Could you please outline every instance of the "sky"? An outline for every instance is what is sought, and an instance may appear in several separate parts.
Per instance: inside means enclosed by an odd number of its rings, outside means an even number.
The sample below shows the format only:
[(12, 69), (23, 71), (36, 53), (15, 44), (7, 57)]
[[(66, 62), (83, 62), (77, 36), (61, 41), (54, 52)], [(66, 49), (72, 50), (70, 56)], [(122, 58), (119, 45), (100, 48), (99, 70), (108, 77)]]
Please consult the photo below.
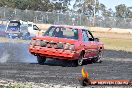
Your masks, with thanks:
[(115, 6), (119, 5), (120, 4), (124, 4), (128, 7), (130, 7), (131, 6), (132, 8), (132, 0), (99, 0), (99, 2), (104, 4), (107, 8), (108, 10), (110, 8), (115, 11)]
[[(114, 12), (115, 10), (115, 6), (119, 5), (120, 4), (124, 4), (128, 7), (130, 7), (131, 6), (132, 8), (132, 0), (99, 0), (99, 2), (104, 4), (107, 8), (107, 9), (111, 8)], [(75, 0), (74, 0), (71, 2), (71, 6), (69, 6), (71, 9), (72, 7), (75, 2)]]

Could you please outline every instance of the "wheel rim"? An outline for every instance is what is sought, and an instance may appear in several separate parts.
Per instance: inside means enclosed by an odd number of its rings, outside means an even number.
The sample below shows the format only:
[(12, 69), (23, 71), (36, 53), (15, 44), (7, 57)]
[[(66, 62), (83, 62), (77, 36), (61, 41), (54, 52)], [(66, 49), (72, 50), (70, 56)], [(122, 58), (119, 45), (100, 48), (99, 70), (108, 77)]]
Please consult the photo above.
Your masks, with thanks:
[(79, 60), (78, 58), (78, 65), (80, 65), (81, 66), (83, 62), (82, 55)]
[(102, 54), (101, 50), (98, 54), (98, 57), (94, 59), (94, 62), (100, 62), (101, 60), (100, 59), (102, 58)]
[(98, 56), (98, 60), (102, 58), (102, 52), (99, 52)]

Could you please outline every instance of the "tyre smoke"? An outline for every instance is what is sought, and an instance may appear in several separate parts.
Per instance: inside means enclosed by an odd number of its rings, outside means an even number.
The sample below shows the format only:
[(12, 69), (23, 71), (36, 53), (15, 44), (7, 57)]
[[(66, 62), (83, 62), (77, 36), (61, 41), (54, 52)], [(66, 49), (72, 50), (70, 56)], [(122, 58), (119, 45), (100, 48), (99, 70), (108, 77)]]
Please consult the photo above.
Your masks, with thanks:
[(20, 63), (24, 63), (22, 62), (26, 63), (24, 62), (29, 63), (31, 62), (31, 63), (36, 61), (36, 58), (28, 52), (28, 44), (20, 43), (0, 43), (0, 63), (10, 63), (14, 62), (17, 63), (15, 62)]
[(10, 56), (7, 52), (6, 50), (2, 55), (0, 59), (0, 63), (6, 63), (8, 60)]

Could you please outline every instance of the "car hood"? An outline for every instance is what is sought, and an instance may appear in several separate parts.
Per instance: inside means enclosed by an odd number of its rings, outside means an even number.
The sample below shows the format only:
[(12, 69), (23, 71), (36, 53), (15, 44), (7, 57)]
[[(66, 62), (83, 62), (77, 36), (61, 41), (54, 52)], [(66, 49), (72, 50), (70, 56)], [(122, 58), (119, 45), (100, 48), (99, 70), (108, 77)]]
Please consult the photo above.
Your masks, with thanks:
[(62, 38), (55, 37), (45, 36), (41, 37), (43, 36), (36, 36), (32, 39), (36, 39), (49, 41), (60, 42), (65, 43), (74, 44), (74, 43), (79, 41), (77, 40), (72, 39)]

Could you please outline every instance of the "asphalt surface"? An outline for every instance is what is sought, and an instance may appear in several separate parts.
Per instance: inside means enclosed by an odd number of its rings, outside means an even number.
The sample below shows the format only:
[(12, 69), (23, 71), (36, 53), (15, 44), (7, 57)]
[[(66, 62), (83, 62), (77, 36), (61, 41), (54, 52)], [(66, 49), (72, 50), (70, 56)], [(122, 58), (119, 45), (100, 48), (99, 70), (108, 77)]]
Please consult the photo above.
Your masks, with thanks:
[[(10, 79), (24, 82), (29, 81), (29, 82), (44, 83), (51, 83), (69, 85), (79, 85), (78, 78), (81, 77), (81, 70), (82, 66), (79, 66), (75, 67), (71, 61), (64, 61), (49, 59), (47, 59), (46, 63), (43, 65), (41, 65), (37, 64), (36, 57), (32, 55), (28, 52), (28, 44), (17, 43), (0, 43), (0, 79)], [(86, 63), (83, 65), (88, 72), (89, 74), (89, 78), (92, 79), (132, 79), (132, 52), (119, 51), (109, 50), (105, 50), (104, 53), (102, 60), (102, 63), (96, 63), (90, 64), (92, 63)]]

